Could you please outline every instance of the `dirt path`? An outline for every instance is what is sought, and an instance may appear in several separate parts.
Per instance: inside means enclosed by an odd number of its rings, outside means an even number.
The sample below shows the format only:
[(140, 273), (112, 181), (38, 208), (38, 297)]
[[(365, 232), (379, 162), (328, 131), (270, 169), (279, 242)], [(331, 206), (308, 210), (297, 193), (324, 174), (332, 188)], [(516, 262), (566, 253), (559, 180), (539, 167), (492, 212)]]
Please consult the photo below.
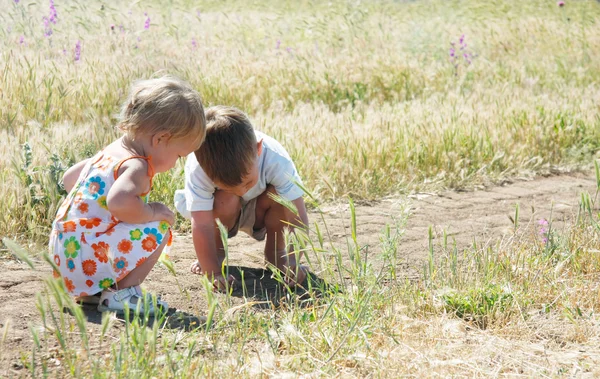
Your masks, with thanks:
[[(467, 247), (475, 239), (480, 243), (497, 240), (513, 227), (510, 217), (515, 215), (515, 205), (519, 203), (521, 223), (549, 217), (552, 209), (553, 220), (559, 221), (576, 212), (581, 192), (587, 191), (593, 194), (596, 188), (595, 179), (589, 176), (576, 175), (541, 178), (531, 181), (518, 181), (509, 185), (476, 192), (447, 192), (440, 194), (417, 194), (406, 199), (385, 199), (375, 204), (356, 206), (358, 238), (361, 245), (369, 245), (376, 263), (376, 254), (381, 235), (386, 225), (401, 217), (408, 200), (411, 214), (399, 247), (399, 271), (402, 277), (417, 277), (421, 271), (422, 264), (428, 250), (428, 230), (431, 225), (437, 234), (445, 230), (451, 238), (455, 239), (459, 248)], [(4, 345), (0, 347), (0, 376), (19, 374), (22, 367), (18, 358), (30, 349), (32, 343), (29, 326), (40, 327), (40, 317), (35, 306), (35, 295), (44, 289), (42, 280), (48, 273), (45, 264), (38, 262), (36, 270), (31, 270), (24, 264), (4, 255), (0, 260), (0, 332), (8, 323), (8, 331)], [(144, 285), (151, 291), (158, 293), (187, 318), (185, 322), (194, 321), (196, 315), (201, 316), (205, 314), (206, 304), (203, 288), (197, 276), (189, 273), (188, 267), (195, 260), (190, 235), (180, 235), (171, 254), (178, 276), (173, 278), (164, 267), (156, 267)], [(246, 288), (250, 294), (258, 294), (267, 291), (277, 291), (277, 287), (262, 268), (262, 245), (245, 236), (238, 236), (230, 241), (231, 265), (244, 267)], [(330, 229), (332, 241), (338, 246), (345, 246), (349, 234), (350, 218), (349, 205), (324, 205), (323, 216)], [(92, 329), (97, 327), (101, 317), (91, 308), (85, 308)], [(189, 293), (192, 301), (187, 301), (179, 288), (177, 283)], [(312, 212), (309, 217), (313, 223), (322, 217)], [(238, 291), (236, 301), (244, 302), (242, 293)]]

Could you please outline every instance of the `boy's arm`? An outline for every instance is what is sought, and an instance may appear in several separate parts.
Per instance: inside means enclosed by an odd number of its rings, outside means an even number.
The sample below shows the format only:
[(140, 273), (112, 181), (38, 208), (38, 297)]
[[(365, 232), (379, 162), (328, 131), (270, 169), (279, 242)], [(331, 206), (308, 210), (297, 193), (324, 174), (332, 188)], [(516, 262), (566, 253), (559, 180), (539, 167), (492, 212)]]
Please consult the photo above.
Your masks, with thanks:
[(215, 242), (215, 221), (212, 210), (206, 211), (191, 211), (192, 235), (193, 243), (198, 261), (203, 272), (210, 278), (212, 276), (216, 277), (221, 275), (221, 266)]
[(124, 163), (118, 177), (110, 189), (107, 195), (107, 207), (111, 214), (119, 220), (127, 223), (136, 224), (146, 223), (152, 221), (166, 221), (172, 225), (174, 222), (174, 214), (167, 206), (161, 203), (145, 203), (139, 195), (148, 191), (150, 186), (150, 179), (147, 172), (147, 163), (140, 160), (131, 160)]
[(89, 159), (89, 158), (79, 162), (72, 166), (64, 173), (63, 178), (63, 183), (65, 190), (69, 193), (73, 188), (76, 183), (79, 176), (82, 170), (85, 166)]

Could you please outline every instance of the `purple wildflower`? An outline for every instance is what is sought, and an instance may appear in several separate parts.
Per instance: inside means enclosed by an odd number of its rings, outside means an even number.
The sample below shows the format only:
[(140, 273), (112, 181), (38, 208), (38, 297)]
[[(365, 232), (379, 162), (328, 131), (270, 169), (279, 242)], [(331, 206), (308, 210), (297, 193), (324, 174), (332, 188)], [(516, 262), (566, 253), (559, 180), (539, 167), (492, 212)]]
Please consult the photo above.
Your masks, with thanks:
[(19, 39), (19, 44), (22, 45), (24, 44), (25, 40), (23, 35), (21, 35)]
[(52, 29), (50, 25), (50, 20), (46, 17), (43, 18), (44, 30), (44, 36), (46, 37), (50, 37), (53, 33)]
[(562, 7), (566, 4), (565, 3), (564, 1), (560, 1), (556, 4), (560, 7)]
[(192, 38), (191, 45), (192, 43), (192, 48), (195, 50), (197, 47), (197, 42), (195, 38)]
[(54, 24), (56, 24), (57, 20), (57, 13), (56, 9), (54, 5), (54, 0), (49, 0), (50, 6), (49, 21), (53, 23)]
[(538, 220), (539, 229), (539, 233), (541, 241), (544, 244), (548, 243), (549, 239), (549, 222), (545, 219), (542, 219)]
[(78, 40), (75, 46), (74, 55), (74, 61), (76, 62), (80, 60), (81, 52), (81, 44), (80, 40)]
[(150, 27), (150, 23), (151, 21), (149, 16), (148, 15), (145, 21), (144, 28), (144, 29), (148, 30)]
[(201, 14), (200, 10), (196, 10), (196, 15), (199, 19), (201, 15)]
[(288, 47), (287, 46), (286, 51), (291, 54), (292, 52), (292, 48), (290, 47)]
[(17, 5), (20, 1), (21, 0), (14, 0), (14, 1)]
[(111, 31), (114, 31), (115, 27), (114, 23), (113, 25), (112, 23), (110, 26)]
[(277, 40), (276, 45), (276, 49), (279, 49), (281, 44), (281, 41), (279, 40)]

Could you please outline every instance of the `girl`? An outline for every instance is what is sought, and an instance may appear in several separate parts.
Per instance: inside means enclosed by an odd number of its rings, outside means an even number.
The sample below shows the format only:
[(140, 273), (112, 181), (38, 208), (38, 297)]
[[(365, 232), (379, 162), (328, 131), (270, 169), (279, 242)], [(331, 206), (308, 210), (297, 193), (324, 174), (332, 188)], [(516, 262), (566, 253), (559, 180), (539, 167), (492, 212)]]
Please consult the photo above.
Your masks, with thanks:
[[(59, 208), (52, 230), (49, 247), (68, 291), (82, 302), (98, 303), (98, 310), (123, 312), (126, 303), (133, 311), (140, 303), (139, 310), (153, 315), (156, 310), (151, 301), (144, 301), (140, 286), (172, 239), (170, 228), (174, 221), (174, 214), (165, 204), (146, 201), (146, 195), (150, 192), (153, 175), (171, 169), (179, 157), (184, 157), (198, 149), (205, 137), (205, 119), (203, 107), (199, 94), (183, 81), (169, 76), (161, 78), (136, 82), (121, 112), (121, 120), (117, 126), (124, 134), (93, 157), (77, 163), (66, 171), (63, 178), (65, 189), (70, 193)], [(160, 300), (156, 307), (167, 311), (168, 305)]]

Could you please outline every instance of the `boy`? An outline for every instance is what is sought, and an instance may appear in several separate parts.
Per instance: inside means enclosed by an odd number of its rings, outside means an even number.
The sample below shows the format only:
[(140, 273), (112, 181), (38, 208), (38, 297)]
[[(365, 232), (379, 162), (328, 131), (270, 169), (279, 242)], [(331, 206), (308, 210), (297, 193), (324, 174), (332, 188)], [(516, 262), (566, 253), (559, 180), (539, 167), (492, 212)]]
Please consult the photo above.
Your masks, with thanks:
[[(227, 282), (232, 283), (233, 277), (223, 278), (221, 269), (224, 258), (223, 245), (215, 219), (219, 219), (228, 230), (228, 238), (234, 237), (240, 229), (259, 241), (266, 239), (264, 251), (265, 259), (279, 269), (285, 276), (287, 285), (301, 284), (306, 276), (307, 269), (296, 262), (296, 255), (285, 245), (283, 229), (297, 227), (307, 228), (308, 220), (302, 190), (297, 184), (301, 182), (293, 162), (286, 151), (276, 140), (254, 129), (246, 115), (235, 107), (215, 106), (206, 111), (207, 132), (205, 141), (200, 148), (188, 156), (185, 166), (185, 189), (175, 192), (175, 207), (184, 217), (191, 218), (193, 242), (198, 261), (192, 264), (191, 271), (197, 274), (203, 273), (213, 280), (215, 287), (221, 289)], [(274, 194), (292, 202), (298, 210), (298, 216), (271, 198)]]

